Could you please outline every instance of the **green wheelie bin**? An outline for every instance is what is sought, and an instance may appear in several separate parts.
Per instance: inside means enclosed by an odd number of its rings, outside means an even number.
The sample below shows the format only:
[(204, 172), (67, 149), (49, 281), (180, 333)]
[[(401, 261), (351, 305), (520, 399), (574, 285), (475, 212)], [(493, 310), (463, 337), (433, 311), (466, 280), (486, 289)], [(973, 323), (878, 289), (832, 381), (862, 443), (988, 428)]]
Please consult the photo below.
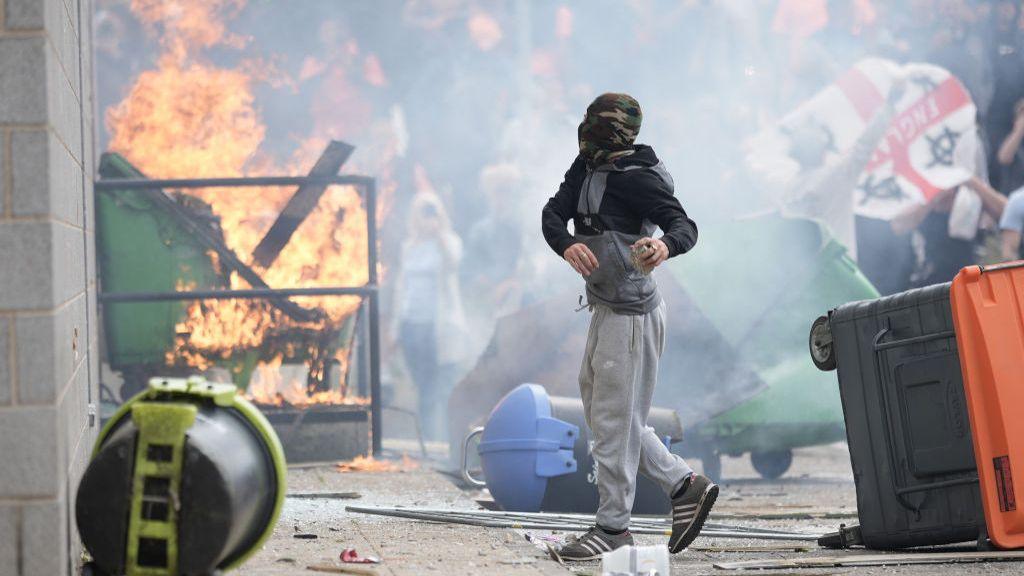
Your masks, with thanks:
[[(155, 202), (151, 195), (135, 190), (115, 190), (96, 193), (97, 245), (99, 275), (103, 293), (171, 292), (182, 289), (219, 289), (228, 287), (228, 279), (216, 270), (204, 246)], [(144, 388), (154, 367), (165, 367), (167, 353), (174, 349), (177, 324), (183, 320), (189, 302), (181, 301), (158, 301), (154, 302), (107, 302), (102, 307), (102, 326), (107, 360), (112, 369), (123, 372), (127, 388), (121, 395), (125, 398)], [(108, 153), (101, 157), (99, 172), (102, 179), (145, 178), (145, 176), (118, 154)]]
[[(173, 198), (160, 190), (108, 189), (96, 193), (98, 266), (102, 293), (166, 293), (184, 290), (229, 289), (231, 272), (245, 267), (223, 243), (217, 218), (210, 207), (197, 198), (185, 195)], [(120, 397), (127, 399), (145, 387), (151, 377), (184, 376), (195, 374), (197, 370), (175, 354), (177, 339), (188, 336), (178, 333), (178, 326), (186, 317), (188, 301), (121, 302), (108, 301), (103, 303), (101, 310), (106, 359), (112, 369), (121, 373), (124, 381)], [(321, 317), (317, 310), (301, 309), (291, 301), (282, 298), (268, 301), (268, 308), (275, 307), (287, 314), (289, 310), (299, 310), (310, 315), (315, 321), (283, 324), (270, 343), (258, 348), (237, 348), (214, 358), (215, 365), (229, 370), (236, 386), (244, 388), (257, 364), (284, 354), (285, 362), (306, 362), (315, 353), (321, 360), (332, 358), (335, 350), (350, 347), (355, 330), (356, 313), (335, 324)], [(140, 179), (146, 177), (119, 154), (107, 153), (102, 156), (98, 172), (102, 179)], [(200, 228), (206, 237), (205, 242), (193, 232)], [(255, 276), (255, 271), (247, 269), (248, 276)], [(328, 367), (324, 366), (323, 375), (326, 379)], [(229, 260), (236, 260), (232, 270)]]
[(706, 472), (715, 477), (720, 474), (719, 456), (751, 453), (752, 465), (765, 478), (775, 478), (784, 474), (792, 462), (792, 448), (839, 441), (845, 438), (843, 413), (838, 391), (828, 376), (819, 371), (807, 357), (806, 325), (822, 311), (850, 301), (874, 298), (879, 295), (846, 252), (819, 223), (802, 219), (790, 219), (775, 214), (711, 223), (702, 227), (699, 247), (685, 257), (669, 260), (666, 267), (734, 349), (739, 359), (753, 367), (766, 386), (760, 393), (687, 431), (682, 447), (684, 454), (701, 458)]

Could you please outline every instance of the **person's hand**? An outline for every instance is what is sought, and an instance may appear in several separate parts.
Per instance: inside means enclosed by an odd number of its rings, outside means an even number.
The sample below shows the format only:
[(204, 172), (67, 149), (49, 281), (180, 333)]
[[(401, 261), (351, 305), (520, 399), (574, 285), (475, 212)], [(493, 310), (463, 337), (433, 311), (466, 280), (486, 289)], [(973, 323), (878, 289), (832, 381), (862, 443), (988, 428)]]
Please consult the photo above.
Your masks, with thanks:
[(1014, 129), (1019, 130), (1024, 130), (1024, 99), (1020, 99), (1015, 106)]
[(928, 201), (928, 206), (933, 209), (945, 202), (950, 200), (954, 196), (958, 189), (958, 187), (947, 188), (939, 192)]
[(645, 270), (649, 272), (668, 259), (669, 255), (669, 251), (667, 246), (661, 239), (646, 237), (638, 240), (632, 245), (632, 249), (636, 250), (643, 246), (648, 246), (654, 250), (648, 250), (640, 259), (640, 263), (644, 266)]
[(965, 183), (968, 187), (974, 190), (977, 190), (986, 186), (988, 184), (976, 175), (972, 175)]
[(577, 243), (572, 245), (564, 251), (563, 257), (577, 272), (586, 277), (590, 275), (599, 266), (597, 258), (589, 248), (584, 243)]

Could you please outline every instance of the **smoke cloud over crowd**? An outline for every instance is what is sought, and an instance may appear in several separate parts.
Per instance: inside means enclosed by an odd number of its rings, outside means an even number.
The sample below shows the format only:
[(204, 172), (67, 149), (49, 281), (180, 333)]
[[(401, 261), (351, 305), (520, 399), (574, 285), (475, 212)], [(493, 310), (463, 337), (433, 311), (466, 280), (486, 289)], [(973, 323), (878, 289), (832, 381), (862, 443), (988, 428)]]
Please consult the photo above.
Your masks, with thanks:
[[(1019, 9), (1014, 2), (969, 0), (720, 0), (540, 1), (518, 0), (387, 0), (368, 2), (229, 0), (208, 1), (98, 0), (95, 23), (98, 108), (104, 122), (98, 149), (122, 152), (151, 177), (178, 177), (305, 173), (329, 139), (344, 140), (358, 147), (343, 171), (377, 177), (382, 189), (380, 219), (387, 365), (404, 355), (404, 368), (388, 367), (389, 382), (416, 381), (423, 370), (430, 372), (433, 404), (443, 405), (450, 390), (486, 348), (497, 318), (583, 287), (576, 274), (545, 246), (539, 230), (539, 211), (578, 152), (576, 130), (587, 104), (601, 92), (628, 92), (642, 104), (645, 119), (638, 141), (652, 145), (674, 176), (678, 198), (702, 231), (728, 228), (777, 208), (748, 164), (750, 140), (831, 83), (864, 57), (935, 64), (959, 77), (977, 108), (981, 142), (990, 150), (1011, 130), (1021, 81), (1019, 54), (1012, 63), (999, 55), (1019, 48)], [(366, 277), (340, 270), (366, 255), (330, 256), (347, 245), (342, 241), (286, 255), (268, 271), (271, 286), (360, 282)], [(232, 247), (248, 255), (262, 223), (243, 233), (254, 212), (277, 212), (287, 197), (283, 191), (238, 207), (214, 204)], [(791, 267), (793, 254), (746, 250), (736, 236), (720, 243), (698, 241), (701, 267), (687, 266), (685, 274), (714, 275), (736, 255), (751, 252)], [(922, 260), (909, 235), (900, 241), (884, 236), (905, 255), (903, 277), (868, 277), (892, 289), (910, 286)], [(722, 297), (734, 303), (737, 317), (760, 314), (769, 304), (754, 286), (722, 286)], [(1024, 183), (1017, 168), (981, 162), (989, 181), (1003, 194)], [(360, 235), (357, 198), (341, 194), (329, 210), (345, 210), (338, 238)], [(435, 333), (413, 337), (405, 329), (423, 307), (437, 306)], [(433, 258), (444, 279), (434, 293), (410, 292)], [(216, 312), (241, 334), (257, 329), (231, 315), (246, 313), (224, 308)], [(422, 249), (416, 238), (444, 238), (440, 254)], [(355, 308), (351, 304), (334, 304), (329, 313), (340, 318)], [(419, 357), (427, 342), (436, 347), (435, 362)], [(430, 433), (441, 438), (444, 426), (438, 420)]]

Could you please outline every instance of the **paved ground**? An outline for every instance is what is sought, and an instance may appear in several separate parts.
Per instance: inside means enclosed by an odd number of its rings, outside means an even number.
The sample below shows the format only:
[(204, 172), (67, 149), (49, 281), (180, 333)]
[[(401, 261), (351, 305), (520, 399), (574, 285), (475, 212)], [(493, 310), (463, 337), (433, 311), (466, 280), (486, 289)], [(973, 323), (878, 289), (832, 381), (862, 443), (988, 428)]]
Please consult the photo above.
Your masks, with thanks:
[[(339, 472), (330, 467), (290, 470), (289, 491), (354, 491), (362, 496), (357, 500), (289, 499), (271, 541), (241, 571), (255, 575), (315, 574), (305, 568), (314, 564), (342, 565), (336, 561), (342, 548), (355, 547), (361, 554), (380, 556), (384, 563), (371, 567), (372, 573), (397, 576), (431, 574), (516, 576), (520, 575), (601, 574), (597, 562), (562, 568), (525, 540), (523, 531), (433, 524), (400, 519), (345, 513), (347, 504), (476, 509), (473, 499), (481, 494), (461, 491), (444, 476), (425, 467), (409, 472)], [(835, 530), (840, 522), (850, 522), (855, 514), (855, 494), (845, 444), (798, 450), (792, 470), (781, 481), (769, 482), (758, 479), (746, 459), (725, 459), (722, 474), (727, 477), (712, 522), (822, 532)], [(875, 576), (884, 574), (913, 575), (1024, 574), (1024, 563), (992, 563), (965, 565), (773, 570), (750, 572), (728, 572), (712, 567), (717, 562), (767, 558), (806, 557), (837, 553), (798, 543), (699, 538), (691, 549), (672, 557), (672, 575), (727, 574), (757, 574), (763, 576), (844, 574)], [(737, 517), (751, 512), (776, 515), (827, 514), (830, 518), (751, 520)], [(655, 544), (665, 541), (659, 536), (640, 536), (637, 544)], [(317, 539), (297, 539), (294, 534), (315, 534)]]

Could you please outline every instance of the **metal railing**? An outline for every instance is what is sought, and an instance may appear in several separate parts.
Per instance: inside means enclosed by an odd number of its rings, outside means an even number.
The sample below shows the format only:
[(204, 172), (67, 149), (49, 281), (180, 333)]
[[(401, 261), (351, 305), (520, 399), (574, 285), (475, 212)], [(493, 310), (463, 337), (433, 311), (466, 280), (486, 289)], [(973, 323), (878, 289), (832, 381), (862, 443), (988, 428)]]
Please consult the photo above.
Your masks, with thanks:
[(380, 362), (380, 342), (378, 266), (376, 211), (377, 192), (375, 178), (350, 174), (331, 176), (279, 176), (223, 178), (155, 179), (102, 179), (94, 182), (94, 190), (98, 193), (132, 190), (141, 191), (155, 191), (167, 189), (214, 188), (235, 188), (231, 192), (244, 193), (241, 189), (274, 186), (333, 185), (352, 185), (358, 190), (365, 206), (367, 229), (367, 283), (362, 286), (337, 286), (306, 288), (262, 288), (214, 290), (192, 290), (161, 292), (100, 292), (97, 299), (102, 303), (145, 302), (222, 299), (241, 299), (268, 300), (304, 296), (361, 296), (368, 303), (368, 369), (371, 409), (372, 452), (375, 456), (380, 454), (382, 436)]

